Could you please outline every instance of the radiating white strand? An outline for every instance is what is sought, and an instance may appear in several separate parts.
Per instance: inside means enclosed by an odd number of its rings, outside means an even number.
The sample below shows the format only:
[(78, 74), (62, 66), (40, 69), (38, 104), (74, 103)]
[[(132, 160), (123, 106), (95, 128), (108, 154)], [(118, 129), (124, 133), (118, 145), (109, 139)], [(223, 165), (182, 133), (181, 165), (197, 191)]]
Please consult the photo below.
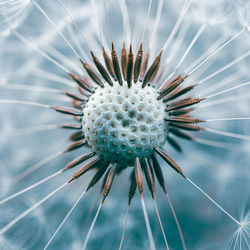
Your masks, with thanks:
[(183, 45), (183, 42), (189, 29), (191, 26), (191, 22), (184, 22), (178, 33), (176, 38), (173, 44), (173, 45), (169, 51), (166, 56), (165, 64), (165, 68), (168, 65), (170, 65), (171, 61), (175, 58), (178, 52)]
[(14, 178), (12, 183), (15, 184), (34, 172), (35, 171), (39, 169), (46, 164), (56, 158), (64, 153), (64, 151), (59, 151), (43, 159), (25, 170), (21, 173), (19, 174), (15, 177)]
[(174, 208), (169, 196), (167, 192), (166, 194), (167, 200), (168, 202), (172, 213), (177, 226), (178, 231), (180, 236), (183, 248), (183, 250), (187, 250), (186, 244), (184, 238), (180, 225), (178, 219), (174, 210)]
[(16, 36), (18, 38), (24, 43), (28, 46), (29, 46), (35, 50), (41, 55), (49, 61), (51, 62), (61, 69), (67, 73), (69, 73), (71, 72), (67, 69), (61, 64), (52, 58), (47, 54), (36, 46), (30, 42), (25, 38), (18, 32), (14, 30), (11, 30), (12, 34)]
[(197, 72), (196, 70), (195, 79), (198, 79), (196, 80), (197, 82), (199, 78), (200, 79), (206, 72), (210, 70), (210, 67), (214, 65), (217, 61), (217, 58), (216, 57), (212, 57), (214, 58), (210, 58), (212, 59), (208, 61), (200, 68), (199, 69)]
[(35, 86), (22, 84), (8, 83), (8, 84), (0, 86), (1, 89), (16, 90), (34, 91), (47, 93), (58, 94), (64, 94), (64, 92), (58, 89), (42, 87), (39, 86)]
[[(69, 35), (72, 39), (78, 50), (83, 58), (88, 58), (88, 57), (83, 48), (79, 38), (75, 33), (72, 27), (72, 21), (70, 17), (68, 17), (67, 22), (68, 24), (66, 26), (67, 32), (68, 30)], [(81, 36), (80, 37), (81, 39)]]
[(163, 2), (164, 4), (163, 0), (159, 0), (158, 3), (157, 12), (155, 20), (154, 27), (152, 33), (151, 38), (149, 42), (148, 50), (152, 50), (151, 49), (153, 45), (154, 40), (155, 42), (155, 38), (157, 34), (157, 32), (159, 25), (161, 17), (163, 6)]
[(25, 6), (22, 8), (13, 15), (7, 19), (7, 17), (5, 20), (1, 22), (0, 21), (0, 25), (3, 25), (10, 22), (23, 12), (26, 8), (26, 6)]
[(186, 57), (192, 48), (193, 46), (196, 42), (205, 29), (207, 25), (207, 23), (204, 23), (197, 32), (195, 36), (192, 40), (188, 47), (185, 51), (185, 52), (179, 61), (179, 62), (176, 67), (174, 71), (169, 75), (162, 85), (163, 86), (171, 79), (178, 70)]
[(162, 51), (165, 51), (167, 47), (168, 47), (172, 40), (179, 28), (183, 20), (183, 19), (185, 16), (191, 5), (192, 1), (193, 0), (188, 0), (184, 3), (188, 2), (186, 7), (186, 4), (185, 3), (182, 9), (175, 25), (172, 31), (164, 45), (162, 49)]
[(125, 7), (125, 0), (122, 0), (122, 4), (121, 1), (121, 0), (120, 1), (120, 7), (123, 18), (123, 44), (125, 44), (126, 40), (126, 22)]
[(232, 246), (234, 241), (237, 236), (239, 232), (238, 229), (235, 233), (234, 231), (234, 234), (233, 234), (227, 247), (227, 249), (231, 249)]
[(100, 23), (99, 16), (97, 12), (97, 8), (95, 3), (94, 0), (91, 0), (92, 8), (93, 6), (95, 19), (97, 22), (98, 30), (97, 35), (102, 46), (103, 46), (103, 37), (102, 28)]
[(2, 235), (3, 234), (18, 222), (26, 216), (36, 208), (46, 201), (47, 200), (57, 192), (67, 185), (69, 183), (67, 182), (65, 183), (49, 194), (41, 200), (33, 205), (33, 206), (28, 209), (22, 213), (14, 219), (11, 221), (1, 229), (0, 230), (0, 235)]
[(155, 199), (153, 199), (154, 204), (158, 220), (158, 222), (159, 222), (162, 233), (164, 239), (165, 245), (167, 250), (169, 250), (169, 247), (166, 237), (163, 226), (162, 227), (162, 223), (158, 209), (157, 204)]
[(38, 186), (47, 181), (60, 174), (61, 172), (62, 174), (62, 170), (60, 170), (49, 176), (29, 186), (9, 196), (1, 200), (0, 201), (0, 205), (5, 203), (10, 200), (18, 196), (19, 196), (24, 193)]
[(147, 13), (146, 19), (143, 30), (142, 36), (141, 43), (143, 43), (146, 29), (148, 25), (148, 22), (151, 9), (152, 4), (152, 0), (149, 0), (149, 5)]
[(134, 32), (135, 26), (135, 0), (132, 0), (132, 18), (131, 27), (130, 40), (130, 44), (132, 44)]
[(218, 96), (223, 94), (237, 89), (243, 87), (250, 85), (250, 81), (248, 81), (248, 82), (240, 84), (234, 87), (227, 89), (211, 95), (206, 97), (206, 99), (210, 99), (210, 98)]
[(245, 93), (247, 94), (233, 96), (222, 98), (221, 98), (217, 100), (203, 103), (198, 106), (197, 106), (196, 110), (204, 108), (208, 108), (214, 105), (216, 105), (224, 103), (234, 103), (238, 101), (242, 101), (245, 100), (250, 99), (250, 95), (249, 93)]
[(197, 70), (212, 57), (216, 54), (226, 46), (229, 44), (242, 34), (246, 29), (245, 26), (242, 30), (237, 33), (231, 38), (224, 43), (219, 47), (216, 49), (210, 54), (194, 68), (186, 74), (190, 74), (189, 75), (193, 73)]
[(228, 64), (221, 68), (215, 72), (211, 74), (203, 79), (199, 81), (199, 85), (200, 84), (208, 80), (222, 72), (233, 66), (250, 55), (250, 50), (247, 51), (242, 55), (237, 58)]
[(80, 196), (74, 204), (73, 206), (69, 211), (65, 217), (56, 230), (52, 236), (49, 240), (45, 247), (44, 246), (44, 250), (46, 250), (48, 248), (52, 241), (55, 237), (58, 232), (64, 224), (70, 215), (78, 204), (84, 195), (85, 195), (86, 191), (85, 189), (81, 194)]
[[(216, 141), (204, 139), (199, 138), (195, 138), (194, 142), (195, 141), (197, 143), (213, 147), (219, 148), (225, 150), (234, 151), (234, 152), (236, 151), (241, 152), (242, 150), (240, 148), (230, 144)], [(244, 150), (243, 151), (244, 153)]]
[(123, 17), (123, 42), (125, 45), (128, 40), (129, 35), (131, 31), (130, 32), (130, 27), (129, 22), (128, 13), (127, 9), (126, 0), (120, 0), (119, 3), (120, 3), (120, 7)]
[[(238, 232), (235, 239), (233, 250), (237, 250), (236, 246), (237, 248), (237, 245), (238, 239), (240, 235), (240, 232)], [(240, 250), (241, 250), (241, 249), (240, 248)]]
[[(58, 0), (61, 5), (66, 13), (70, 19), (72, 23), (79, 33), (81, 37), (84, 42), (87, 49), (89, 51), (91, 50), (89, 45), (81, 30), (74, 20), (72, 16), (72, 15), (69, 10), (64, 4), (62, 0)], [(88, 57), (89, 60), (89, 56), (85, 53), (82, 55), (85, 55), (85, 61)], [(90, 58), (90, 62), (92, 61)]]
[(30, 0), (34, 5), (44, 16), (54, 28), (56, 31), (62, 38), (73, 52), (76, 56), (76, 57), (81, 58), (79, 54), (76, 51), (68, 40), (64, 35), (58, 28), (56, 25), (47, 14), (37, 2), (34, 1), (36, 0)]
[(216, 90), (229, 84), (232, 83), (240, 78), (241, 75), (242, 74), (237, 71), (233, 73), (224, 78), (220, 81), (216, 82), (215, 84), (209, 87), (207, 87), (197, 93), (197, 96), (203, 96), (210, 93), (211, 92), (216, 91)]
[(49, 125), (44, 125), (31, 127), (25, 128), (15, 128), (11, 129), (10, 136), (20, 136), (29, 135), (35, 133), (44, 131), (53, 130), (59, 128), (60, 126), (56, 124), (47, 124)]
[[(250, 240), (249, 239), (250, 237), (249, 232), (248, 232), (243, 229), (242, 235), (246, 243), (248, 249), (250, 249), (250, 244), (248, 243)], [(246, 234), (247, 236), (249, 238), (246, 238)]]
[(50, 105), (44, 104), (33, 102), (20, 100), (10, 99), (1, 99), (0, 102), (0, 104), (21, 104), (33, 106), (37, 107), (48, 108), (50, 109), (51, 107)]
[(123, 229), (122, 235), (119, 247), (119, 250), (123, 249), (122, 248), (123, 243), (126, 229), (127, 222), (129, 213), (130, 205), (128, 205), (128, 206), (125, 218)]
[(197, 32), (195, 36), (192, 40), (190, 44), (181, 58), (179, 62), (176, 67), (178, 70), (179, 68), (190, 51), (198, 39), (200, 37), (207, 26), (207, 23), (204, 23)]
[(196, 188), (203, 194), (216, 206), (231, 219), (237, 224), (240, 226), (242, 226), (240, 222), (237, 220), (224, 209), (216, 202), (206, 193), (198, 186), (192, 181), (188, 178), (186, 177), (187, 180)]
[(150, 225), (148, 216), (144, 201), (142, 194), (140, 195), (142, 207), (145, 221), (148, 235), (149, 239), (150, 247), (151, 250), (156, 250), (155, 243), (153, 238), (152, 231)]
[(225, 136), (239, 139), (246, 140), (250, 140), (250, 136), (238, 134), (229, 132), (221, 131), (209, 128), (204, 128), (205, 130), (206, 131), (217, 134)]
[(65, 85), (71, 87), (75, 87), (76, 85), (73, 81), (68, 79), (55, 74), (47, 71), (43, 69), (35, 68), (29, 73), (37, 77), (39, 77), (48, 80), (56, 82), (60, 84)]
[(93, 212), (97, 206), (97, 204), (99, 200), (100, 195), (102, 194), (102, 190), (100, 188), (95, 198), (91, 203), (92, 203), (86, 216), (85, 217), (83, 222), (82, 225), (81, 229), (85, 231), (86, 225), (88, 225), (90, 220), (93, 213)]
[(49, 45), (47, 45), (46, 48), (46, 52), (54, 58), (58, 60), (59, 61), (63, 62), (66, 66), (70, 68), (77, 73), (80, 74), (82, 73), (82, 69), (79, 66), (72, 62), (72, 60), (71, 60), (66, 56), (62, 53), (53, 47)]
[(230, 118), (223, 118), (209, 119), (205, 121), (207, 122), (222, 121), (233, 121), (246, 120), (250, 120), (250, 117), (234, 117)]
[(106, 21), (107, 23), (110, 36), (110, 41), (113, 43), (112, 31), (111, 26), (110, 20), (108, 12), (106, 5), (106, 2), (103, 0), (104, 9), (105, 11)]
[(87, 246), (91, 233), (93, 229), (98, 216), (101, 209), (103, 203), (101, 202), (99, 206), (95, 216), (93, 220), (90, 228), (85, 239), (82, 249), (85, 250)]
[(206, 51), (201, 54), (200, 55), (192, 64), (187, 67), (189, 68), (186, 68), (185, 72), (188, 72), (202, 61), (219, 46), (225, 42), (226, 42), (226, 37), (228, 36), (224, 35), (221, 35)]

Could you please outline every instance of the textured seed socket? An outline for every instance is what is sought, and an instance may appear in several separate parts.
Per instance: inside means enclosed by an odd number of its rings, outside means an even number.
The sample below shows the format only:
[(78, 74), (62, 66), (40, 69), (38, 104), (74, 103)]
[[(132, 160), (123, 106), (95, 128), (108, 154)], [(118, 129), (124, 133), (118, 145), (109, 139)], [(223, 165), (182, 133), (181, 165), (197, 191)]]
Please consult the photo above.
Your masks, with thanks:
[(122, 166), (128, 166), (133, 164), (135, 157), (143, 158), (151, 155), (155, 146), (159, 146), (164, 145), (167, 131), (166, 125), (164, 118), (166, 115), (163, 102), (156, 99), (158, 95), (155, 89), (151, 86), (147, 86), (142, 89), (140, 84), (134, 84), (129, 90), (126, 83), (121, 86), (115, 82), (114, 85), (110, 86), (106, 84), (104, 88), (98, 88), (88, 101), (83, 110), (83, 120), (82, 118), (83, 129), (89, 145), (92, 147), (92, 150), (111, 163), (116, 162)]

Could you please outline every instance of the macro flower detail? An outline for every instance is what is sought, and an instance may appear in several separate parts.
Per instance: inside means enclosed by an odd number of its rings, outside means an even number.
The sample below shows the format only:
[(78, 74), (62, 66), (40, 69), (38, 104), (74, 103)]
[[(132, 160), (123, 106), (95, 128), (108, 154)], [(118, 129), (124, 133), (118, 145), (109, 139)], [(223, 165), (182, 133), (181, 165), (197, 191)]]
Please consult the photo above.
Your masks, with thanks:
[[(116, 1), (94, 1), (66, 4), (61, 0), (50, 2), (34, 0), (20, 1), (5, 0), (0, 6), (2, 42), (7, 50), (1, 53), (3, 58), (10, 57), (14, 61), (3, 63), (0, 104), (5, 107), (1, 113), (15, 105), (14, 113), (25, 108), (19, 115), (7, 115), (2, 126), (7, 131), (3, 141), (3, 161), (0, 160), (0, 169), (12, 169), (3, 173), (5, 181), (3, 187), (10, 190), (10, 195), (4, 194), (0, 202), (0, 206), (17, 208), (22, 211), (15, 217), (11, 215), (13, 211), (2, 208), (4, 215), (0, 221), (0, 244), (9, 248), (19, 246), (16, 233), (26, 231), (17, 225), (52, 199), (53, 205), (49, 204), (50, 211), (34, 215), (41, 233), (34, 237), (32, 231), (23, 241), (23, 249), (51, 248), (54, 243), (57, 249), (111, 249), (115, 248), (156, 249), (199, 249), (198, 238), (207, 239), (207, 232), (193, 235), (183, 224), (190, 224), (194, 216), (197, 224), (206, 217), (206, 223), (217, 223), (212, 211), (216, 210), (236, 227), (235, 233), (226, 247), (230, 249), (244, 249), (249, 247), (249, 212), (242, 213), (239, 220), (229, 208), (226, 192), (229, 179), (234, 177), (243, 185), (233, 183), (233, 189), (245, 190), (249, 179), (244, 163), (239, 168), (237, 173), (221, 163), (225, 158), (234, 168), (235, 162), (244, 161), (248, 151), (249, 136), (244, 134), (244, 125), (230, 126), (235, 122), (247, 122), (249, 110), (246, 105), (249, 95), (239, 93), (250, 86), (247, 68), (250, 54), (247, 43), (243, 44), (240, 38), (249, 39), (248, 4), (240, 1), (234, 3), (224, 0), (210, 2), (186, 0), (181, 3), (168, 3), (164, 0), (143, 2), (120, 0), (116, 7)], [(11, 163), (8, 138), (18, 138), (31, 137), (30, 152), (19, 146), (21, 156), (15, 156), (21, 167), (1, 167)], [(211, 212), (203, 200), (183, 197), (191, 195), (186, 183), (200, 193), (211, 206)], [(51, 197), (68, 188), (72, 190), (70, 195), (64, 193), (59, 206)], [(174, 206), (166, 186), (169, 182), (174, 187), (173, 194), (181, 200)], [(214, 183), (222, 183), (224, 201), (214, 194)], [(48, 150), (50, 154), (29, 167), (25, 166), (32, 156), (37, 159)], [(70, 223), (72, 242), (64, 237), (65, 223)], [(33, 203), (32, 196), (19, 202), (20, 197), (32, 192), (39, 197), (39, 201)], [(183, 217), (191, 205), (189, 217), (182, 220), (177, 210), (182, 210)], [(121, 196), (126, 193), (126, 213), (122, 209)], [(51, 227), (41, 227), (47, 216), (51, 219)], [(27, 49), (19, 50), (21, 55), (17, 56), (16, 44), (22, 44)], [(70, 222), (75, 212), (84, 202), (84, 208), (77, 213), (78, 217)], [(107, 211), (112, 214), (108, 221), (101, 221)], [(135, 224), (143, 218), (143, 224), (137, 232)], [(225, 239), (222, 222), (218, 231)], [(52, 154), (56, 143), (60, 145), (60, 150)], [(27, 118), (25, 128), (17, 128), (22, 122)], [(137, 192), (142, 210), (137, 209)], [(241, 70), (231, 70), (242, 62)], [(171, 215), (172, 223), (166, 223), (166, 217)], [(50, 163), (60, 157), (64, 159), (58, 163)], [(14, 64), (19, 70), (13, 75)], [(36, 128), (26, 124), (41, 124)], [(210, 225), (210, 231), (216, 231), (214, 225)], [(227, 49), (233, 53), (220, 54)], [(218, 249), (216, 241), (211, 249)], [(167, 19), (171, 24), (165, 30)], [(52, 166), (49, 170), (44, 169), (47, 164)], [(219, 177), (217, 182), (209, 175)], [(152, 220), (153, 209), (157, 219)], [(169, 209), (162, 203), (165, 198)], [(45, 192), (52, 185), (53, 191)], [(118, 210), (111, 207), (118, 203)], [(233, 139), (241, 140), (235, 145)], [(70, 144), (65, 147), (65, 138)], [(199, 178), (195, 179), (196, 172), (199, 172)], [(24, 210), (19, 204), (29, 207)], [(73, 231), (83, 234), (79, 237)], [(243, 198), (248, 193), (241, 192)], [(120, 218), (114, 213), (119, 211)], [(47, 124), (51, 120), (56, 124)], [(210, 158), (203, 156), (210, 153)], [(223, 29), (225, 23), (230, 25)], [(91, 196), (97, 194), (96, 200)], [(210, 187), (209, 191), (202, 187)], [(211, 85), (205, 83), (211, 81)]]

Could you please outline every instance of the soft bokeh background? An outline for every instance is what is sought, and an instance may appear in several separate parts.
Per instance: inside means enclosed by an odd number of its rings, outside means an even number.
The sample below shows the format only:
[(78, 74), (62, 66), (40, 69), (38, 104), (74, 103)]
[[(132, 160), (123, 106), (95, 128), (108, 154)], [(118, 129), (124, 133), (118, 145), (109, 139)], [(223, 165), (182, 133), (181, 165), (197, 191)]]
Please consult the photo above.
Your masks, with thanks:
[[(36, 50), (20, 41), (10, 30), (10, 26), (21, 34), (33, 45), (39, 48), (61, 62), (69, 70), (83, 75), (80, 62), (51, 25), (30, 1), (5, 0), (0, 3), (0, 100), (5, 99), (26, 100), (53, 105), (70, 105), (70, 99), (64, 97), (63, 92), (67, 90), (75, 90), (75, 86), (65, 72), (41, 56)], [(3, 198), (57, 171), (85, 150), (80, 149), (73, 153), (58, 156), (22, 180), (17, 180), (22, 172), (43, 160), (56, 154), (67, 147), (69, 132), (58, 129), (51, 129), (36, 131), (32, 129), (66, 122), (65, 116), (47, 109), (16, 104), (0, 104), (0, 196)], [(179, 140), (185, 151), (181, 154), (175, 152), (167, 143), (165, 148), (176, 160), (187, 176), (201, 187), (237, 219), (241, 220), (249, 211), (249, 163), (250, 157), (249, 136), (243, 140), (222, 136), (207, 132), (202, 132), (197, 135), (201, 143), (197, 143)], [(165, 77), (173, 70), (200, 27), (209, 19), (209, 23), (183, 63), (180, 72), (184, 72), (199, 56), (219, 40), (223, 42), (230, 38), (248, 24), (249, 12), (245, 1), (200, 1), (196, 0), (192, 5), (174, 41), (181, 35), (185, 35), (178, 48), (174, 42), (169, 46), (162, 60), (163, 66), (166, 58), (173, 58), (164, 65)], [(237, 225), (226, 216), (198, 191), (161, 161), (165, 176), (167, 187), (182, 228), (188, 249), (225, 249), (230, 240), (231, 235), (237, 230)], [(42, 249), (88, 183), (92, 174), (87, 174), (59, 192), (0, 237), (0, 249)], [(88, 249), (118, 249), (127, 205), (128, 181), (130, 169), (128, 169), (115, 179), (111, 192), (102, 209), (88, 244)], [(79, 204), (51, 244), (51, 249), (80, 249), (96, 210), (99, 202), (99, 185), (91, 190)], [(208, 119), (230, 117), (250, 117), (250, 87), (246, 86), (219, 96), (200, 104), (194, 114), (202, 119)], [(69, 171), (0, 206), (0, 223), (1, 227), (36, 202), (65, 182), (74, 172)], [(159, 52), (170, 33), (178, 17), (184, 1), (163, 1), (161, 19), (157, 34), (152, 38), (152, 29), (154, 25), (158, 1), (153, 1), (152, 9), (146, 31), (144, 45), (146, 49), (153, 38), (152, 56)], [(227, 46), (190, 77), (186, 84), (194, 84), (231, 62), (249, 50), (250, 39), (248, 31), (244, 31), (238, 38)], [(248, 81), (250, 59), (246, 58), (215, 77), (206, 81), (194, 90), (194, 96), (203, 97)], [(97, 56), (101, 54), (101, 47), (99, 43), (97, 19), (90, 1), (63, 1)], [(138, 194), (136, 194), (131, 207), (123, 249), (148, 249), (148, 240), (142, 210)], [(90, 57), (78, 31), (73, 31), (71, 21), (58, 1), (44, 1), (38, 2), (73, 45), (76, 40), (82, 45), (89, 59)], [(165, 231), (171, 249), (182, 249), (176, 225), (162, 190), (157, 186), (156, 196)], [(112, 33), (117, 51), (121, 50), (123, 38), (122, 27), (121, 1), (108, 0), (106, 4), (110, 17)], [(248, 120), (204, 123), (204, 127), (250, 136)], [(137, 50), (141, 38), (149, 1), (135, 1), (135, 16), (134, 49)], [(164, 249), (164, 243), (154, 209), (150, 194), (146, 190), (145, 199), (157, 249)], [(110, 48), (109, 34), (102, 1), (96, 3), (99, 21), (105, 34), (105, 47)], [(131, 22), (133, 5), (132, 1), (126, 1)], [(242, 249), (248, 249), (246, 243)], [(220, 84), (225, 85), (216, 90)], [(205, 144), (216, 144), (211, 146)]]

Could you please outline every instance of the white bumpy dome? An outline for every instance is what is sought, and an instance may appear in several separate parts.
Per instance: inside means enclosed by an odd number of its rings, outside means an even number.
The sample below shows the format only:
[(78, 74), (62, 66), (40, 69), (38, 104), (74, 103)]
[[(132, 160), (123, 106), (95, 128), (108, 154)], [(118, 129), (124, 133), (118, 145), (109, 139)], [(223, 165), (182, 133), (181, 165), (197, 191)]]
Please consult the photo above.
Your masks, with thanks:
[(84, 133), (90, 147), (92, 147), (93, 151), (102, 156), (106, 161), (115, 162), (122, 166), (133, 164), (135, 157), (149, 157), (152, 153), (155, 146), (164, 145), (167, 131), (167, 125), (163, 118), (166, 116), (165, 110), (165, 106), (162, 101), (157, 100), (158, 95), (155, 89), (151, 85), (141, 89), (141, 83), (134, 84), (129, 90), (125, 82), (121, 87), (117, 82), (113, 86), (105, 85), (105, 87), (96, 89), (83, 109), (84, 115), (82, 119)]

